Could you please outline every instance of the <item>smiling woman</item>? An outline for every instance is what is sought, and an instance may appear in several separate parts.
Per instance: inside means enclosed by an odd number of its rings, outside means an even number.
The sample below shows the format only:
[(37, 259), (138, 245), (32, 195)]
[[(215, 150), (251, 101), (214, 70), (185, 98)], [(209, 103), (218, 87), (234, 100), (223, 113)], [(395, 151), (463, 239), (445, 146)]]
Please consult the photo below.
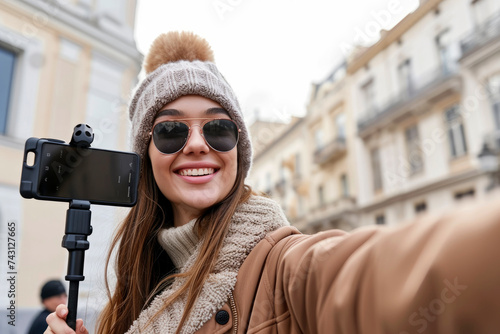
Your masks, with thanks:
[[(145, 61), (147, 75), (136, 90), (129, 109), (132, 126), (132, 146), (142, 158), (141, 174), (137, 204), (122, 223), (113, 241), (108, 259), (116, 253), (116, 285), (108, 290), (109, 301), (102, 312), (97, 330), (98, 334), (215, 333), (411, 333), (428, 329), (430, 333), (496, 333), (500, 325), (496, 310), (500, 309), (500, 268), (497, 257), (500, 252), (500, 205), (498, 201), (441, 217), (425, 217), (414, 223), (390, 228), (372, 226), (349, 233), (333, 230), (311, 235), (303, 235), (288, 223), (279, 205), (268, 198), (255, 193), (244, 183), (250, 168), (252, 152), (249, 135), (236, 96), (213, 62), (210, 49), (205, 41), (190, 33), (169, 33), (156, 39)], [(64, 323), (67, 313), (67, 306), (60, 305), (47, 319), (50, 327), (45, 333), (74, 333)], [(87, 333), (80, 319), (76, 328), (78, 333)]]

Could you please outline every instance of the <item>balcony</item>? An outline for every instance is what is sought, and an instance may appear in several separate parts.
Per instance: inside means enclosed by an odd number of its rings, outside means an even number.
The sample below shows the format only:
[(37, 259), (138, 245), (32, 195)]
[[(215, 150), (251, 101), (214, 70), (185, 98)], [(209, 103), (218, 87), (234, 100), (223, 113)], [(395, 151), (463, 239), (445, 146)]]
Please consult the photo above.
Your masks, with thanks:
[(500, 12), (495, 14), (482, 25), (474, 30), (461, 41), (462, 58), (468, 57), (470, 55), (483, 48), (484, 46), (489, 45), (495, 42), (500, 42)]
[(375, 106), (368, 109), (358, 122), (358, 133), (360, 137), (365, 138), (371, 134), (387, 126), (392, 123), (396, 123), (404, 119), (410, 114), (415, 114), (427, 111), (436, 102), (445, 97), (461, 92), (462, 88), (462, 80), (458, 73), (456, 63), (450, 63), (424, 74), (413, 80), (408, 87), (386, 101), (380, 108)]
[(283, 177), (282, 179), (278, 181), (275, 185), (275, 188), (279, 195), (284, 196), (286, 191), (286, 185), (287, 183), (285, 179)]
[(355, 227), (357, 221), (355, 218), (357, 210), (356, 199), (352, 197), (341, 197), (331, 202), (312, 208), (307, 217), (307, 221), (302, 223), (304, 225), (303, 230), (308, 232), (314, 232), (327, 229), (336, 228), (340, 228), (346, 230), (350, 230)]
[(317, 149), (314, 153), (314, 163), (322, 165), (331, 162), (335, 161), (345, 153), (347, 149), (346, 146), (346, 141), (344, 137), (337, 137), (332, 141), (322, 147)]

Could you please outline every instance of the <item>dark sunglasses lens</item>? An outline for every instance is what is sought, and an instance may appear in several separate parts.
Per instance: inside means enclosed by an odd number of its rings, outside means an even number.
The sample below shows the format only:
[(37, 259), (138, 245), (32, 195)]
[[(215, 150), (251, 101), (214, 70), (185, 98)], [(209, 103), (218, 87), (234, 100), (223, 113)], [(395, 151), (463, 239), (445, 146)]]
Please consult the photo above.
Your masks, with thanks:
[(158, 123), (154, 128), (153, 133), (153, 137), (154, 143), (158, 150), (163, 153), (168, 154), (175, 153), (182, 149), (186, 142), (189, 134), (189, 129), (187, 125), (181, 122), (166, 121), (166, 122)]
[(233, 121), (224, 119), (214, 120), (206, 123), (203, 127), (203, 133), (205, 138), (207, 142), (214, 150), (222, 152), (226, 152), (232, 150), (236, 145), (238, 141), (238, 129), (236, 125)]

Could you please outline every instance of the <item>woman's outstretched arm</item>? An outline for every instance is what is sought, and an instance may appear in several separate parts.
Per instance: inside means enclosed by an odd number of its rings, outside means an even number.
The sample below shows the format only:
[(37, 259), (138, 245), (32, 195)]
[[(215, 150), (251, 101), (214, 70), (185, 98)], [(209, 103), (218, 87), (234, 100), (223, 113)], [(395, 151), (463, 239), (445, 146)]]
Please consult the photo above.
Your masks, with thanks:
[(283, 289), (284, 299), (293, 321), (305, 333), (393, 333), (397, 334), (430, 333), (496, 333), (500, 327), (500, 252), (500, 200), (494, 200), (487, 203), (459, 209), (441, 216), (428, 216), (400, 226), (380, 228), (362, 228), (349, 234), (334, 236), (315, 243), (302, 242), (290, 247), (283, 253), (276, 288)]

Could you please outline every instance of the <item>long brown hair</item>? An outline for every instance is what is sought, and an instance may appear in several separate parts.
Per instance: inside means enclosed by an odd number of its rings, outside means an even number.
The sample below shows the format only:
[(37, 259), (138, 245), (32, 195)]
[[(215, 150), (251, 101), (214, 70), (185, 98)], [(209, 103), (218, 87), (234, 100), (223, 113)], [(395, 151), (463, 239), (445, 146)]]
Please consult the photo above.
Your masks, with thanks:
[[(152, 171), (150, 159), (147, 155), (142, 161), (142, 169), (138, 187), (139, 193), (137, 203), (131, 210), (119, 227), (113, 239), (107, 259), (105, 281), (109, 301), (99, 316), (96, 333), (109, 334), (122, 334), (126, 332), (140, 313), (161, 289), (175, 277), (186, 277), (185, 284), (165, 302), (163, 310), (179, 297), (187, 295), (187, 300), (183, 315), (177, 331), (181, 329), (203, 287), (204, 283), (214, 266), (237, 205), (248, 200), (252, 192), (250, 188), (244, 184), (244, 173), (242, 167), (240, 152), (238, 150), (238, 166), (236, 181), (228, 195), (219, 203), (206, 210), (196, 223), (198, 235), (203, 239), (199, 256), (191, 269), (184, 273), (178, 275), (172, 262), (157, 240), (157, 235), (161, 228), (173, 226), (173, 215), (170, 202), (164, 197), (156, 184)], [(108, 267), (115, 247), (116, 251), (115, 271), (116, 275), (116, 286), (111, 294), (108, 279)], [(159, 315), (160, 311), (153, 318)]]

